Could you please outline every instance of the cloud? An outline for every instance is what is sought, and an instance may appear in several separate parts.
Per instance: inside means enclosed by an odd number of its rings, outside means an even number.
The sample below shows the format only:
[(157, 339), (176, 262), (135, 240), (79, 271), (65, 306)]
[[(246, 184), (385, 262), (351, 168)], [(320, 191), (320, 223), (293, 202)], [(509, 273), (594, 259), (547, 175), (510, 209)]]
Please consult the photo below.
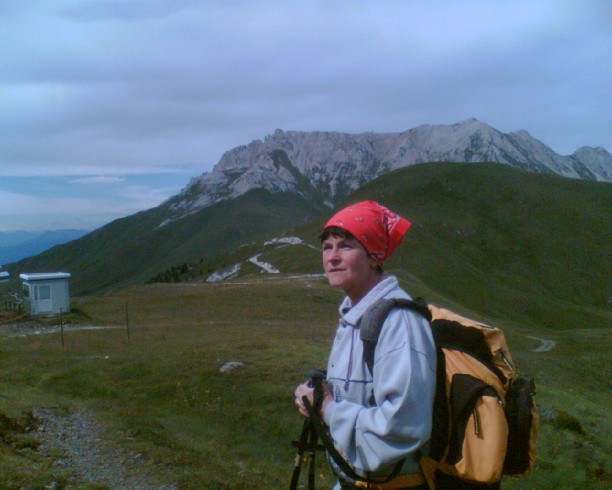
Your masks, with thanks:
[(149, 186), (139, 185), (133, 185), (127, 186), (120, 193), (125, 199), (130, 201), (134, 212), (145, 209), (149, 209), (157, 206), (170, 197), (176, 194), (180, 189), (173, 187), (153, 188)]
[(117, 177), (101, 176), (96, 176), (94, 177), (88, 177), (75, 179), (68, 181), (72, 184), (104, 184), (122, 182), (126, 179)]
[(189, 6), (197, 4), (196, 0), (187, 1), (185, 0), (114, 0), (116, 1), (96, 2), (80, 2), (69, 6), (60, 12), (61, 16), (78, 21), (87, 23), (100, 21), (119, 20), (129, 22), (163, 18), (189, 8)]
[(326, 130), (346, 132), (400, 132), (422, 124), (450, 124), (474, 117), (504, 132), (524, 129), (556, 151), (567, 155), (583, 145), (611, 147), (610, 133), (609, 63), (612, 34), (608, 1), (514, 1), (478, 0), (467, 2), (327, 2), (152, 0), (41, 0), (37, 2), (0, 2), (0, 25), (4, 41), (0, 46), (0, 176), (69, 176), (73, 179), (123, 178), (148, 173), (183, 174), (186, 180), (212, 168), (226, 150), (264, 137), (275, 130)]
[(119, 204), (110, 202), (106, 200), (87, 198), (55, 197), (41, 197), (4, 191), (0, 191), (0, 208), (8, 211), (3, 212), (0, 222), (0, 228), (6, 230), (42, 230), (67, 228), (88, 229), (97, 228), (101, 224), (136, 211), (123, 203)]
[(64, 228), (95, 229), (104, 224), (114, 220), (158, 205), (179, 191), (183, 186), (183, 181), (178, 175), (170, 179), (162, 174), (152, 176), (146, 175), (117, 178), (98, 177), (70, 179), (63, 177), (11, 178), (0, 181), (0, 207), (3, 211), (0, 215), (0, 230), (42, 230)]

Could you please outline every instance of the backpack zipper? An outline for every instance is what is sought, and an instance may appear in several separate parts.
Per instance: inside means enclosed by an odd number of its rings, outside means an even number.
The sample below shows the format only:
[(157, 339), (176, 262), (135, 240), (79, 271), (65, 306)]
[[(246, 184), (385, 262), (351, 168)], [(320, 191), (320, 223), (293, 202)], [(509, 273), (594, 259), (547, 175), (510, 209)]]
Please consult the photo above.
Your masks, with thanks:
[(514, 366), (512, 364), (505, 355), (502, 348), (498, 352), (499, 355), (504, 364), (506, 365), (511, 372), (514, 372), (515, 370)]
[[(476, 407), (475, 405), (472, 409), (472, 413), (474, 422), (474, 432), (477, 437), (480, 436), (481, 427), (480, 420)], [(501, 397), (497, 394), (497, 401), (503, 408), (504, 406), (504, 402)]]
[(475, 406), (472, 410), (472, 412), (474, 423), (474, 432), (477, 437), (480, 435), (480, 422), (478, 414), (478, 413)]

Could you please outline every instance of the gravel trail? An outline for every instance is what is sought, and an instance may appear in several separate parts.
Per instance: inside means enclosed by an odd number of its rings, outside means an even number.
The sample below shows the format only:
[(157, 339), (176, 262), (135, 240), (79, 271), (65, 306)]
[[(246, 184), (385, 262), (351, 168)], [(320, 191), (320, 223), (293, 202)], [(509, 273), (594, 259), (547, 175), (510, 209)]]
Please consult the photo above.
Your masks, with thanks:
[[(32, 410), (38, 422), (37, 437), (40, 442), (37, 452), (55, 457), (55, 465), (73, 475), (68, 483), (80, 488), (84, 485), (98, 485), (112, 489), (165, 489), (172, 490), (178, 488), (176, 484), (160, 483), (151, 473), (151, 465), (141, 454), (129, 454), (118, 448), (106, 432), (104, 427), (95, 419), (91, 411), (82, 411), (71, 413), (49, 408)], [(58, 452), (61, 456), (57, 457)]]

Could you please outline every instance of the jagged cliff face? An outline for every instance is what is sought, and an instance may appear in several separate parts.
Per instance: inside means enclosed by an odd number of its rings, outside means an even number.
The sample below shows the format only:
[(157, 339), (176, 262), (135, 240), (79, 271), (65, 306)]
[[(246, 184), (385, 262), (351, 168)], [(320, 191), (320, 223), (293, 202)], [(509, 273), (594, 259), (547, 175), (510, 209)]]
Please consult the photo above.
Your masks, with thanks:
[(443, 161), (450, 162), (497, 162), (536, 172), (550, 172), (568, 177), (612, 182), (612, 155), (602, 148), (583, 147), (570, 156), (561, 156), (524, 131), (505, 134), (474, 119), (452, 125), (424, 125), (402, 133), (378, 133), (349, 134), (326, 132), (301, 132), (277, 130), (262, 141), (258, 140), (226, 152), (213, 170), (191, 180), (185, 189), (165, 203), (170, 221), (220, 201), (234, 198), (252, 189), (263, 188), (272, 192), (291, 191), (329, 205), (373, 179), (390, 170), (418, 163)]

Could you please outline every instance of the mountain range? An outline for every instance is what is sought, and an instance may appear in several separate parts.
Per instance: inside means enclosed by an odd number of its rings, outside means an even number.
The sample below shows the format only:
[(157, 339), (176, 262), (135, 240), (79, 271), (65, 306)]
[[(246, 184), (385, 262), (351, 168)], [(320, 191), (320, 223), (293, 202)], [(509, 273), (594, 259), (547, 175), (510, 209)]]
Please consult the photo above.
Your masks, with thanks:
[[(78, 239), (5, 267), (15, 279), (19, 272), (67, 271), (73, 274), (71, 286), (73, 293), (79, 295), (108, 291), (127, 284), (143, 282), (181, 264), (204, 263), (207, 273), (227, 264), (227, 258), (238, 249), (285, 234), (290, 230), (329, 215), (331, 207), (350, 201), (365, 185), (374, 196), (377, 185), (391, 185), (383, 177), (401, 175), (404, 182), (425, 178), (418, 166), (435, 176), (437, 167), (445, 162), (465, 163), (454, 170), (477, 182), (474, 192), (482, 194), (480, 204), (485, 210), (490, 208), (486, 195), (495, 193), (506, 179), (514, 180), (517, 192), (528, 174), (540, 174), (543, 179), (529, 191), (537, 196), (539, 184), (545, 189), (564, 185), (563, 181), (576, 182), (581, 196), (607, 189), (612, 178), (612, 157), (605, 149), (583, 147), (571, 156), (560, 156), (525, 132), (504, 134), (474, 119), (450, 126), (423, 126), (401, 133), (351, 135), (342, 133), (277, 131), (262, 141), (258, 140), (226, 152), (213, 170), (191, 180), (183, 190), (157, 207), (112, 222)], [(483, 161), (492, 161), (503, 164), (494, 166), (514, 171), (486, 173), (476, 163)], [(429, 202), (421, 205), (428, 207), (447, 191), (442, 187), (426, 192)], [(529, 198), (538, 207), (536, 197)], [(470, 230), (478, 238), (479, 230)], [(486, 174), (492, 181), (482, 181)]]
[(192, 179), (184, 189), (165, 203), (165, 217), (160, 226), (217, 202), (235, 198), (255, 188), (262, 188), (272, 192), (295, 192), (307, 199), (325, 203), (330, 206), (373, 179), (390, 171), (419, 163), (438, 162), (495, 162), (538, 173), (552, 173), (571, 178), (612, 182), (612, 155), (603, 148), (582, 147), (572, 155), (561, 156), (523, 130), (505, 134), (475, 119), (469, 119), (461, 123), (450, 125), (425, 125), (400, 133), (373, 133), (351, 134), (331, 132), (305, 132), (277, 130), (263, 140), (257, 140), (226, 152), (212, 171)]

